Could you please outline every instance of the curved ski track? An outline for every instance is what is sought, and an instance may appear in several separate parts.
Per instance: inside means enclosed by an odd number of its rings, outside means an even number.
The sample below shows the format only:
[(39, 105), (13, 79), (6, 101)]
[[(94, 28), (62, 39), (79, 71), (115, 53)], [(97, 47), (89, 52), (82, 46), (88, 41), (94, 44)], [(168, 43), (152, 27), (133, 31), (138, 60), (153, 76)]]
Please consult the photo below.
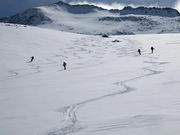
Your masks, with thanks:
[[(167, 64), (169, 62), (156, 62), (152, 61), (152, 59), (157, 59), (159, 58), (148, 56), (143, 56), (143, 55), (140, 57), (146, 57), (150, 59), (151, 59), (151, 61), (143, 61), (143, 63), (150, 64), (151, 64), (151, 66), (140, 68), (144, 71), (148, 71), (149, 73), (139, 76), (134, 77), (129, 79), (113, 83), (117, 86), (120, 87), (122, 87), (122, 89), (115, 92), (90, 99), (74, 104), (67, 106), (64, 107), (58, 110), (61, 113), (63, 113), (65, 120), (64, 118), (64, 123), (62, 127), (59, 129), (51, 130), (51, 131), (46, 134), (48, 135), (65, 135), (85, 129), (88, 126), (81, 125), (81, 124), (78, 120), (77, 116), (76, 115), (77, 112), (81, 107), (90, 103), (93, 102), (107, 98), (124, 94), (134, 91), (136, 88), (131, 87), (128, 85), (126, 84), (131, 81), (132, 81), (146, 77), (159, 74), (165, 72), (163, 71), (159, 71), (151, 69), (155, 66), (159, 66), (163, 64)], [(131, 40), (128, 40), (128, 42), (132, 43), (139, 44), (139, 42)]]

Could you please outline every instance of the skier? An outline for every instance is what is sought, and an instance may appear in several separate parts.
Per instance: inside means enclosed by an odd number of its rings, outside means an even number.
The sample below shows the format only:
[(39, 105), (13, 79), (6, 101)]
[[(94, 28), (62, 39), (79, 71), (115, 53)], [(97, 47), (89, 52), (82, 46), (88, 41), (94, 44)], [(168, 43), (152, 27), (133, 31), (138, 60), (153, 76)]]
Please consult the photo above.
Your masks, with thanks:
[(141, 50), (139, 48), (138, 51), (139, 55), (141, 55)]
[(151, 53), (153, 54), (155, 48), (152, 46), (151, 47)]
[(67, 64), (68, 63), (64, 62), (63, 63), (64, 70), (66, 70), (66, 66)]
[(34, 58), (34, 56), (31, 56), (31, 58), (30, 62), (33, 62)]

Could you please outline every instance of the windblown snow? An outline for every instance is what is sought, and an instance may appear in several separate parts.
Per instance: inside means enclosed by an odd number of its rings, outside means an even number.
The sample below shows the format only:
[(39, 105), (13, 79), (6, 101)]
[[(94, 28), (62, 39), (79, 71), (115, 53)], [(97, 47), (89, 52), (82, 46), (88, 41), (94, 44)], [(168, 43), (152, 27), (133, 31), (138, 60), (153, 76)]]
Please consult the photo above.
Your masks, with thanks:
[[(118, 36), (113, 36), (109, 38), (103, 38), (99, 36), (94, 36), (75, 34), (27, 26), (0, 23), (0, 28), (0, 92), (0, 135), (7, 135), (84, 135), (179, 135), (180, 131), (180, 63), (179, 59), (180, 55), (180, 34), (146, 35)], [(67, 61), (67, 71), (63, 70), (62, 61)], [(155, 50), (154, 54), (150, 53), (150, 46), (154, 46)], [(141, 57), (136, 53), (139, 47), (142, 51)], [(31, 55), (35, 57), (34, 62), (29, 63)], [(120, 42), (112, 42), (116, 40)]]
[(176, 33), (180, 33), (180, 14), (177, 10), (170, 8), (143, 7), (139, 7), (135, 8), (131, 7), (125, 7), (121, 10), (113, 9), (115, 10), (109, 10), (101, 8), (100, 7), (86, 4), (80, 5), (72, 5), (60, 1), (50, 5), (32, 8), (27, 10), (23, 12), (10, 17), (0, 18), (0, 22), (9, 23), (28, 25), (35, 26), (57, 30), (76, 33), (81, 34), (100, 35), (104, 34), (117, 35), (126, 35), (143, 34)]

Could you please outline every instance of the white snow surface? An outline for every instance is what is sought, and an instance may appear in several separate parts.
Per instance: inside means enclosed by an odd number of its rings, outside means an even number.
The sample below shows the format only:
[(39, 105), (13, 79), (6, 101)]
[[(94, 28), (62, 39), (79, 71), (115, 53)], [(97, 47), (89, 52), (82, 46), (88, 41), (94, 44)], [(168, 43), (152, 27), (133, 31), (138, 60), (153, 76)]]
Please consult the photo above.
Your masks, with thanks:
[[(99, 36), (94, 36), (75, 34), (64, 32), (27, 26), (0, 23), (0, 28), (0, 131), (0, 135), (77, 135), (179, 135), (180, 131), (180, 63), (179, 59), (180, 55), (180, 34), (166, 34), (158, 35), (154, 34), (144, 35), (120, 36), (113, 36), (109, 38), (103, 38)], [(67, 70), (63, 71), (62, 62), (67, 61)], [(151, 45), (155, 47), (154, 55), (150, 53)], [(35, 60), (31, 63), (28, 62), (31, 56), (35, 56)], [(142, 51), (141, 57), (136, 53), (139, 47)], [(121, 42), (111, 42), (118, 39)]]

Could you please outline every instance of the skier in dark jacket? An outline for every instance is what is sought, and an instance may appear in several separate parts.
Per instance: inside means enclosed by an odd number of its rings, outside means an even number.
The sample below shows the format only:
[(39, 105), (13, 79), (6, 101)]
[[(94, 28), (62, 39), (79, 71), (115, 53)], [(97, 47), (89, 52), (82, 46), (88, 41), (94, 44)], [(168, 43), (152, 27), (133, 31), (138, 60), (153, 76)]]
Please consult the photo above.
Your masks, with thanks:
[(155, 48), (152, 46), (151, 49), (151, 53), (153, 54)]
[(138, 51), (139, 55), (141, 55), (141, 50), (139, 48)]
[(66, 66), (67, 64), (68, 63), (64, 62), (63, 63), (64, 70), (66, 70)]
[(33, 62), (34, 58), (34, 56), (31, 56), (31, 58), (30, 62)]

